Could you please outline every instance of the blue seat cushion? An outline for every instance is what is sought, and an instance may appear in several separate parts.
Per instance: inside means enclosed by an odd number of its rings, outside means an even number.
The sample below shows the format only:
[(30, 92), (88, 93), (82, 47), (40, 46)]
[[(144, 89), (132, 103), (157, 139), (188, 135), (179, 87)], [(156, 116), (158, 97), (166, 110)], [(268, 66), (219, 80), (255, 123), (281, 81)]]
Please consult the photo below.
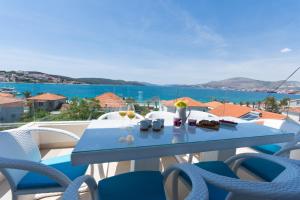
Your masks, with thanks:
[(161, 200), (166, 200), (165, 192), (163, 182), (163, 177), (160, 172), (152, 171), (139, 171), (137, 172), (132, 172), (119, 175), (108, 178), (100, 181), (99, 184), (99, 196), (101, 200)]
[(266, 154), (272, 155), (279, 151), (281, 148), (281, 146), (276, 144), (269, 144), (271, 145), (268, 145), (254, 146), (250, 148), (254, 148), (253, 149)]
[[(65, 174), (71, 180), (73, 180), (82, 175), (84, 175), (89, 165), (73, 166), (72, 167), (70, 155), (65, 155), (67, 156), (63, 156), (57, 157), (42, 161), (42, 163), (58, 170)], [(24, 189), (48, 188), (56, 187), (60, 187), (60, 185), (55, 181), (48, 177), (38, 173), (32, 172), (28, 172), (21, 180), (17, 186), (17, 189), (21, 190)]]
[(278, 176), (285, 168), (282, 166), (273, 162), (259, 158), (250, 158), (243, 162), (242, 165), (244, 167), (251, 172), (260, 177), (266, 181), (270, 182)]
[[(194, 165), (211, 172), (214, 173), (224, 176), (230, 177), (233, 178), (238, 178), (234, 173), (224, 162), (220, 161), (211, 161), (207, 162), (200, 162)], [(228, 193), (227, 191), (219, 188), (213, 185), (209, 184), (207, 184), (207, 185), (209, 192), (209, 200), (224, 200), (226, 197)], [(180, 175), (187, 183), (191, 185), (191, 183), (187, 175), (183, 173), (180, 173)]]

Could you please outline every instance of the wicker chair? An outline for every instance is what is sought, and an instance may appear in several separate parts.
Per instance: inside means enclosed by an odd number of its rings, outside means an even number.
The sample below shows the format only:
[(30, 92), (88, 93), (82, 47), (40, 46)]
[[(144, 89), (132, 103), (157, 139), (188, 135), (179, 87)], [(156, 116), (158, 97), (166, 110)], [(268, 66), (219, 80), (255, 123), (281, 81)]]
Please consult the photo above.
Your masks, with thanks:
[[(299, 141), (300, 130), (300, 126), (291, 121), (279, 120), (270, 120), (261, 120), (258, 122), (263, 122), (265, 126), (278, 129), (289, 132), (295, 132), (295, 140), (291, 142), (287, 143), (277, 144), (272, 144), (256, 146), (250, 147), (258, 152), (271, 155), (283, 156), (288, 157), (290, 152), (293, 148), (297, 149), (297, 144)], [(265, 181), (271, 181), (277, 177), (284, 169), (283, 167), (275, 163), (265, 160), (257, 158), (251, 158), (241, 163), (241, 166), (250, 174)], [(268, 165), (268, 168), (264, 167)]]
[(146, 171), (132, 172), (119, 175), (102, 180), (97, 184), (93, 178), (89, 176), (83, 176), (78, 178), (72, 182), (65, 192), (63, 196), (63, 200), (76, 200), (80, 199), (78, 192), (79, 187), (84, 183), (86, 183), (90, 189), (91, 195), (93, 200), (117, 200), (121, 199), (128, 200), (166, 200), (166, 193), (164, 189), (164, 183), (169, 175), (173, 172), (178, 171), (185, 174), (188, 177), (192, 184), (192, 188), (190, 193), (184, 200), (208, 200), (208, 190), (204, 181), (199, 173), (194, 174), (193, 172), (197, 170), (195, 166), (191, 165), (176, 165), (169, 168), (162, 174), (157, 171)]
[(17, 200), (19, 195), (45, 193), (60, 192), (64, 191), (71, 181), (80, 176), (84, 175), (88, 167), (87, 165), (73, 167), (71, 163), (70, 155), (57, 157), (46, 160), (41, 160), (41, 155), (37, 144), (33, 137), (32, 132), (36, 132), (41, 133), (46, 131), (65, 135), (79, 141), (79, 137), (72, 133), (67, 131), (53, 128), (47, 128), (38, 127), (34, 128), (19, 128), (0, 132), (0, 170), (7, 180), (11, 188), (13, 200)]
[[(110, 113), (106, 113), (102, 115), (97, 119), (100, 120), (122, 120), (126, 119), (130, 120), (128, 118), (122, 117), (120, 116), (119, 112), (108, 112)], [(137, 113), (135, 113), (135, 119), (141, 120), (145, 118), (141, 115)]]
[(145, 116), (145, 118), (150, 119), (157, 119), (161, 118), (166, 120), (169, 121), (173, 121), (175, 114), (171, 112), (161, 111), (153, 111), (149, 113)]
[[(212, 200), (233, 199), (254, 200), (281, 199), (294, 200), (299, 199), (300, 193), (300, 168), (288, 159), (265, 154), (249, 153), (247, 154), (240, 154), (231, 158), (224, 162), (219, 161), (201, 162), (194, 165), (198, 167), (198, 169), (193, 168), (191, 174), (201, 174), (207, 184), (209, 193), (209, 199)], [(274, 179), (270, 182), (263, 182), (243, 180), (239, 179), (235, 172), (239, 168), (241, 163), (249, 159), (254, 159), (252, 158), (266, 160), (281, 166), (285, 169)], [(175, 175), (175, 180), (181, 178), (186, 185), (190, 187), (191, 185), (190, 180), (185, 175), (178, 171)], [(178, 191), (178, 181), (173, 181), (173, 191)], [(264, 166), (270, 170), (269, 166)], [(228, 166), (232, 165), (232, 169)], [(177, 195), (175, 192), (175, 198)]]

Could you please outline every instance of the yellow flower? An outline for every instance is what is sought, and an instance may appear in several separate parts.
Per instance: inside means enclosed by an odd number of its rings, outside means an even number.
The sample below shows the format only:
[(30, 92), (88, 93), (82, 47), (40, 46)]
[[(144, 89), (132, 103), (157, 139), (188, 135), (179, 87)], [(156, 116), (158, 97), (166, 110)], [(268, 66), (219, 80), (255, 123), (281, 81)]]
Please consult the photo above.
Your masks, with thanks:
[(180, 99), (179, 101), (175, 102), (174, 106), (175, 104), (175, 107), (181, 108), (184, 108), (188, 106), (187, 103), (181, 100)]

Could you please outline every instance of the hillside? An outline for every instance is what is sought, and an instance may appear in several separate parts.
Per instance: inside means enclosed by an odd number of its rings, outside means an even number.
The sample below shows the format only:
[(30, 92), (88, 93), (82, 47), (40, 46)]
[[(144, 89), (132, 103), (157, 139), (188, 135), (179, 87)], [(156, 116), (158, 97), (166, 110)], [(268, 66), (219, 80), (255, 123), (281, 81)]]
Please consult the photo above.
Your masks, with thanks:
[[(241, 77), (235, 77), (237, 78), (232, 78), (219, 81), (214, 81), (203, 84), (196, 85), (198, 86), (206, 88), (221, 88), (237, 90), (241, 90), (262, 91), (269, 91), (273, 90), (283, 82), (281, 81), (264, 81), (247, 78)], [(296, 81), (288, 81), (283, 85), (278, 89), (280, 90), (300, 90), (300, 82)]]
[(85, 83), (90, 84), (103, 84), (120, 85), (138, 85), (142, 86), (146, 84), (143, 83), (134, 81), (115, 80), (102, 78), (79, 78), (75, 79), (76, 81)]
[(147, 84), (135, 81), (115, 80), (111, 79), (99, 78), (74, 78), (65, 76), (48, 74), (46, 73), (34, 71), (0, 71), (0, 82), (12, 82), (33, 83), (56, 83), (77, 84), (102, 84), (123, 85), (136, 85), (143, 86)]

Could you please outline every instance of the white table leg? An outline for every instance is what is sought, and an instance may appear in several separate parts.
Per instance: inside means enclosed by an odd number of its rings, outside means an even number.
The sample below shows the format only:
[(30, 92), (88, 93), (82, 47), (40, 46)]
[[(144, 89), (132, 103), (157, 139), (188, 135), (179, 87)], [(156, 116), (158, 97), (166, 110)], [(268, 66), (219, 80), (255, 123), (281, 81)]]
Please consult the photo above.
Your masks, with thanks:
[(149, 159), (133, 160), (131, 162), (131, 171), (137, 171), (148, 170), (159, 171), (160, 163), (160, 159), (158, 158), (153, 158)]
[(216, 161), (216, 160), (220, 161), (224, 161), (230, 157), (235, 155), (236, 153), (236, 149), (228, 149), (230, 150), (213, 151), (205, 152), (201, 153), (201, 161)]

